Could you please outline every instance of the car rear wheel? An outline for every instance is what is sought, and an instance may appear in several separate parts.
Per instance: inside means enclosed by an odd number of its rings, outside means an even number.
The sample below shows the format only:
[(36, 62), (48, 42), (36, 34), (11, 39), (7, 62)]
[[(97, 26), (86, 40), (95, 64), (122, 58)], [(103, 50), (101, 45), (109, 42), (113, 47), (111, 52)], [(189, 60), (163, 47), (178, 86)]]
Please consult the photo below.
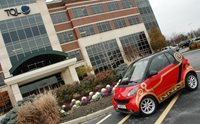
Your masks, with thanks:
[(198, 87), (199, 83), (197, 77), (194, 73), (189, 73), (186, 77), (185, 81), (186, 85), (185, 83), (186, 87), (186, 89), (192, 91), (196, 90)]
[(141, 114), (145, 115), (146, 116), (153, 114), (157, 109), (157, 101), (152, 97), (146, 97), (144, 98), (143, 98), (140, 104), (140, 108)]

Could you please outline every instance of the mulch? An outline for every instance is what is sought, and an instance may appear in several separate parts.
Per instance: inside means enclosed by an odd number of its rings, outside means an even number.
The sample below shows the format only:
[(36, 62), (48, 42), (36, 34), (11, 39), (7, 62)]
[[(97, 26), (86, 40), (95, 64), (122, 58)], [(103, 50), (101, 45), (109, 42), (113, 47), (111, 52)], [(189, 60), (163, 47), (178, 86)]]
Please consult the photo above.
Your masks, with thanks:
[(82, 106), (78, 109), (69, 114), (62, 118), (61, 119), (61, 123), (63, 122), (67, 122), (67, 121), (75, 119), (80, 117), (85, 116), (87, 115), (95, 112), (106, 108), (112, 105), (111, 104), (112, 95), (109, 96), (105, 97), (104, 97), (99, 100), (99, 101), (91, 103), (85, 106)]

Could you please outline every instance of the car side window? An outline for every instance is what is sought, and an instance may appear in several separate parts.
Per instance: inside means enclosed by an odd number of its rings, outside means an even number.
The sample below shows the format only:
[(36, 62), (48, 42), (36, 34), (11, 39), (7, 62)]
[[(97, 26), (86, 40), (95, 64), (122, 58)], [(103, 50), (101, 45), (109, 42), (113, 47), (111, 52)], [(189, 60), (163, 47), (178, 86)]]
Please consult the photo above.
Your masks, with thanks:
[(165, 53), (165, 54), (167, 57), (171, 65), (172, 64), (175, 62), (175, 58), (170, 54), (169, 53)]
[(163, 54), (156, 56), (152, 61), (150, 66), (149, 69), (150, 70), (152, 70), (158, 72), (160, 71), (170, 64), (165, 55)]

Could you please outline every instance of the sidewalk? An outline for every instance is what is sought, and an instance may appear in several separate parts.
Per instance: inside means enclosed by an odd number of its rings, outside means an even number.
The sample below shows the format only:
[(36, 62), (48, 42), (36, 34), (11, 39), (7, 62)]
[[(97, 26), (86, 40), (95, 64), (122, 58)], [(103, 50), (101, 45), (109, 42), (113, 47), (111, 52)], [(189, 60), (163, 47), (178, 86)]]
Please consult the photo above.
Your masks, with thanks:
[(0, 120), (2, 120), (5, 116), (7, 114), (3, 114), (5, 115), (0, 116)]

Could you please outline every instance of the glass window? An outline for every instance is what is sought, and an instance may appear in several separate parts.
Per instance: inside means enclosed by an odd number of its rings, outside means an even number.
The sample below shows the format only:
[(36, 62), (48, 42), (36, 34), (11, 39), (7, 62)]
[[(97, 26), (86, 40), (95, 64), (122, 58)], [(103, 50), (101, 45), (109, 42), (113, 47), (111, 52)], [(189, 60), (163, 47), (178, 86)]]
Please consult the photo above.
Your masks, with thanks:
[(27, 28), (25, 29), (25, 33), (27, 37), (27, 38), (32, 37), (33, 37), (33, 35), (31, 29), (32, 28)]
[(57, 34), (58, 38), (60, 43), (64, 43), (75, 40), (74, 32), (71, 30), (72, 31), (68, 31), (60, 33)]
[(81, 37), (84, 37), (89, 36), (95, 34), (95, 33), (94, 29), (92, 25), (87, 25), (89, 26), (86, 26), (78, 28), (80, 33)]
[(166, 67), (170, 64), (165, 55), (163, 54), (161, 54), (159, 55), (154, 58), (153, 59), (149, 68), (149, 70), (152, 70), (158, 72), (165, 68)]
[[(144, 33), (145, 32), (138, 32), (140, 33), (131, 34), (126, 36), (120, 37), (120, 41), (123, 47), (123, 49), (125, 53), (127, 60), (131, 60), (133, 57), (133, 59), (139, 55), (147, 55), (152, 52), (148, 52), (151, 51), (151, 50), (148, 43), (147, 39)], [(140, 46), (143, 48), (138, 47)]]
[[(121, 81), (120, 85), (129, 85), (129, 83), (134, 83), (134, 84), (141, 81), (144, 76), (147, 65), (149, 61), (149, 59), (144, 59), (146, 60), (142, 60), (134, 63), (130, 65), (125, 73), (123, 78), (122, 79), (122, 83)], [(134, 82), (131, 82), (132, 81)]]
[(0, 74), (0, 86), (4, 85), (4, 81), (3, 76), (4, 75)]
[(46, 34), (46, 30), (44, 25), (40, 25), (38, 26), (40, 33), (41, 34)]
[(18, 30), (17, 32), (20, 40), (27, 38), (26, 37), (24, 30)]
[(107, 31), (112, 30), (111, 27), (110, 23), (108, 22), (103, 22), (101, 23), (97, 23), (97, 26), (100, 33), (102, 32), (106, 32)]
[[(120, 52), (118, 53), (115, 51), (119, 51), (119, 48), (115, 39), (114, 39), (112, 40), (111, 40), (96, 44), (86, 47), (86, 49), (90, 59), (92, 65), (95, 70), (95, 74), (96, 73), (107, 70), (108, 69), (113, 69), (117, 67), (122, 63), (124, 62), (122, 56)], [(112, 45), (112, 49), (111, 47)]]
[(73, 8), (72, 11), (73, 17), (76, 18), (86, 16), (88, 15), (87, 11), (85, 7), (81, 7), (79, 8)]
[(116, 29), (126, 27), (126, 23), (124, 18), (119, 19), (113, 20), (114, 24), (114, 25)]
[(16, 27), (22, 27), (22, 24), (20, 20), (15, 20), (14, 22)]
[[(40, 14), (32, 14), (32, 15), (15, 18), (4, 21), (0, 21), (0, 29), (2, 33), (2, 36), (4, 40), (8, 54), (10, 58), (12, 65), (16, 64), (18, 60), (19, 61), (26, 55), (29, 55), (25, 53), (33, 53), (38, 51), (42, 49), (44, 50), (51, 49), (50, 41), (49, 41), (47, 33), (45, 28)], [(14, 27), (12, 30), (8, 30), (6, 27), (11, 24), (12, 25), (13, 23)]]
[(0, 0), (0, 9), (4, 8), (13, 7), (11, 6), (16, 6), (20, 5), (25, 4), (35, 3), (37, 1), (35, 0)]
[(16, 31), (12, 31), (14, 32), (10, 32), (10, 34), (12, 41), (18, 41), (19, 39)]
[(9, 33), (4, 33), (2, 34), (5, 44), (6, 44), (11, 42), (11, 38)]
[(41, 35), (40, 34), (38, 27), (39, 26), (34, 26), (36, 27), (32, 27), (31, 29), (33, 33), (34, 37), (35, 36)]
[(52, 22), (53, 20), (53, 24), (56, 24), (68, 21), (68, 19), (66, 13), (67, 12), (61, 12), (57, 13), (50, 14), (51, 16)]
[(81, 54), (80, 50), (75, 51), (69, 52), (67, 53), (70, 60), (72, 58), (77, 58), (77, 61), (80, 61), (81, 59)]
[(133, 7), (133, 2), (132, 4), (131, 0), (122, 0), (123, 9), (124, 8), (129, 8)]
[(165, 53), (165, 54), (167, 57), (170, 63), (173, 64), (175, 61), (174, 57), (170, 54), (169, 53)]
[(102, 4), (98, 4), (96, 5), (92, 5), (91, 7), (93, 14), (103, 13), (104, 11)]
[(116, 2), (111, 2), (107, 3), (107, 4), (109, 11), (119, 10), (120, 9), (118, 3)]
[(139, 24), (140, 22), (139, 17), (137, 16), (132, 16), (128, 17), (129, 24), (132, 25)]

